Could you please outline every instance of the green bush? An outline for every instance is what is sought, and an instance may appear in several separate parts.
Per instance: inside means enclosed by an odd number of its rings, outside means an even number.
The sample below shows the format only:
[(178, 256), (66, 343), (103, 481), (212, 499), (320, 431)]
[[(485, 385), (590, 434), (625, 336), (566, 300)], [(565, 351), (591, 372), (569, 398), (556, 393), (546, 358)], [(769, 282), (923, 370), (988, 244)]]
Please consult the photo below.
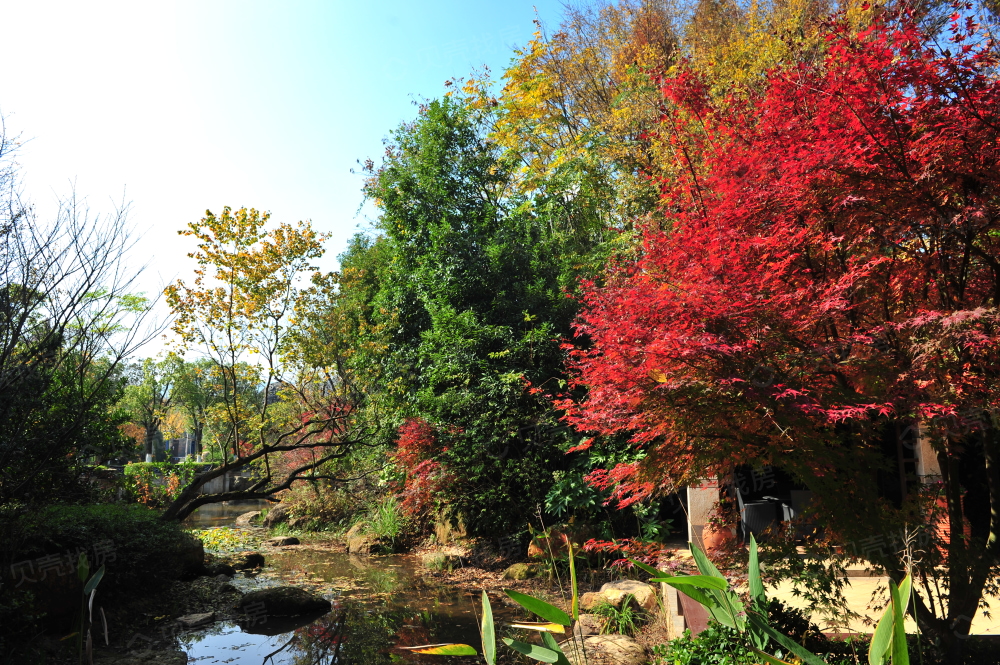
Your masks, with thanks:
[(644, 613), (636, 609), (636, 604), (632, 595), (628, 594), (623, 598), (620, 608), (605, 602), (598, 603), (591, 612), (602, 618), (604, 622), (602, 633), (620, 634), (630, 636), (634, 636), (647, 618)]
[(698, 635), (693, 638), (688, 630), (682, 637), (671, 640), (667, 644), (654, 647), (654, 662), (658, 665), (752, 665), (759, 660), (753, 655), (745, 638), (733, 629), (711, 622), (707, 628)]
[(393, 496), (387, 496), (372, 506), (367, 518), (368, 532), (372, 535), (396, 545), (405, 533), (407, 529), (407, 520), (401, 510), (398, 500)]
[(104, 504), (81, 506), (50, 506), (34, 512), (8, 518), (3, 530), (5, 537), (0, 547), (0, 562), (8, 572), (12, 564), (29, 561), (36, 562), (44, 556), (54, 566), (56, 561), (53, 557), (71, 558), (74, 563), (81, 552), (86, 553), (94, 569), (103, 563), (106, 567), (106, 574), (101, 585), (101, 594), (107, 598), (122, 594), (144, 592), (162, 585), (180, 574), (180, 564), (174, 555), (189, 539), (178, 523), (160, 521), (158, 512), (141, 506)]
[(205, 465), (191, 462), (174, 463), (170, 462), (142, 462), (126, 464), (123, 472), (125, 488), (132, 499), (148, 507), (164, 507), (174, 500), (187, 485), (191, 483), (195, 475)]

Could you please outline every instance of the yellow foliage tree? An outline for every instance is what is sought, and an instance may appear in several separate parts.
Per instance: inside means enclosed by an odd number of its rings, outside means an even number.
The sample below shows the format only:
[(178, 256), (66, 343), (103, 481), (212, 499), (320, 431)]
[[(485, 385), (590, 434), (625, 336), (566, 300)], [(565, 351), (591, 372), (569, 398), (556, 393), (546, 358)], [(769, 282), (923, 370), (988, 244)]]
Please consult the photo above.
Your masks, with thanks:
[[(220, 216), (208, 211), (203, 219), (179, 233), (197, 239), (198, 250), (188, 255), (199, 263), (191, 286), (179, 280), (165, 290), (166, 299), (176, 315), (173, 328), (185, 350), (196, 349), (212, 360), (222, 385), (221, 398), (206, 413), (222, 455), (219, 465), (197, 477), (164, 512), (164, 519), (182, 519), (204, 503), (247, 498), (268, 498), (299, 480), (325, 478), (319, 471), (327, 462), (342, 456), (357, 442), (351, 428), (354, 405), (340, 378), (328, 374), (324, 380), (313, 366), (306, 367), (289, 345), (295, 324), (294, 314), (304, 298), (299, 283), (305, 275), (317, 269), (311, 263), (322, 255), (325, 236), (314, 231), (309, 223), (283, 224), (268, 230), (269, 214), (245, 207), (235, 211), (226, 206)], [(250, 467), (255, 477), (245, 490), (198, 495), (204, 483), (227, 472)]]

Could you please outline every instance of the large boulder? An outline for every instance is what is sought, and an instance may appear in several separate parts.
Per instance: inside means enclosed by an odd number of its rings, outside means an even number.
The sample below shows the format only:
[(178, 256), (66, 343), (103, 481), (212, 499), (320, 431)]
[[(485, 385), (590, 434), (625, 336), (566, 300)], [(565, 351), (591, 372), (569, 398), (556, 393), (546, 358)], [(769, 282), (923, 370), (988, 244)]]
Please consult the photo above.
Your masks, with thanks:
[(537, 570), (534, 565), (527, 563), (515, 563), (510, 566), (503, 572), (503, 579), (520, 580), (525, 580), (536, 576)]
[(276, 525), (282, 522), (287, 521), (290, 516), (290, 510), (287, 504), (279, 503), (270, 508), (263, 520), (263, 526), (266, 528), (272, 528)]
[(646, 649), (634, 639), (623, 635), (596, 635), (583, 638), (582, 642), (577, 638), (565, 641), (560, 645), (564, 654), (571, 665), (644, 665), (647, 661)]
[(241, 527), (247, 527), (255, 525), (259, 522), (262, 511), (251, 511), (242, 514), (237, 517), (234, 523), (234, 526)]
[(237, 609), (243, 614), (250, 617), (289, 616), (312, 614), (323, 611), (328, 611), (331, 607), (330, 601), (297, 587), (284, 586), (286, 587), (273, 587), (251, 592), (243, 596), (237, 605)]
[(603, 627), (603, 620), (599, 616), (592, 614), (580, 614), (577, 621), (573, 624), (573, 635), (578, 640), (591, 636), (601, 634)]
[(376, 540), (366, 533), (367, 524), (363, 522), (358, 522), (348, 531), (344, 538), (349, 553), (366, 555), (371, 553)]
[(205, 570), (205, 558), (204, 545), (200, 539), (185, 531), (173, 547), (172, 559), (180, 576), (200, 575)]
[(657, 599), (655, 589), (648, 584), (634, 580), (621, 580), (604, 584), (599, 592), (589, 592), (582, 595), (580, 599), (580, 607), (585, 610), (592, 610), (595, 606), (605, 603), (620, 608), (625, 598), (631, 595), (639, 608), (646, 611), (652, 611), (657, 605)]
[(265, 564), (265, 559), (263, 555), (257, 552), (242, 552), (233, 556), (232, 561), (232, 567), (236, 570), (246, 570), (263, 567)]
[(456, 569), (463, 567), (464, 563), (460, 555), (441, 552), (432, 552), (421, 555), (421, 562), (423, 567), (437, 571), (446, 571), (450, 572)]

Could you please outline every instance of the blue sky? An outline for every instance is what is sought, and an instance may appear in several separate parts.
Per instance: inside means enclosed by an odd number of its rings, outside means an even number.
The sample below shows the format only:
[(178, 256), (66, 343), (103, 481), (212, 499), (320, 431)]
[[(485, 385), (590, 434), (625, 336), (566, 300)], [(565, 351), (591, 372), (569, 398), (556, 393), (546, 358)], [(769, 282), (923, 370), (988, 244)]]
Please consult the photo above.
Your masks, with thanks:
[(175, 234), (183, 225), (225, 205), (270, 210), (275, 221), (310, 219), (318, 229), (332, 233), (324, 268), (331, 268), (350, 235), (368, 225), (371, 209), (359, 215), (361, 177), (350, 173), (357, 160), (381, 155), (383, 138), (392, 128), (416, 115), (413, 100), (441, 95), (444, 81), (486, 63), (498, 75), (509, 62), (513, 47), (525, 43), (534, 31), (535, 7), (546, 26), (558, 25), (563, 5), (554, 1), (452, 2), (234, 1), (123, 2), (36, 1), (3, 3), (4, 38), (0, 41), (0, 111), (6, 118), (7, 131), (26, 139), (19, 157), (27, 191), (42, 215), (51, 214), (56, 198), (74, 187), (96, 213), (111, 209), (114, 202), (132, 202), (132, 221), (143, 235), (132, 256), (133, 264), (148, 264), (142, 287), (150, 291), (190, 272), (190, 241)]

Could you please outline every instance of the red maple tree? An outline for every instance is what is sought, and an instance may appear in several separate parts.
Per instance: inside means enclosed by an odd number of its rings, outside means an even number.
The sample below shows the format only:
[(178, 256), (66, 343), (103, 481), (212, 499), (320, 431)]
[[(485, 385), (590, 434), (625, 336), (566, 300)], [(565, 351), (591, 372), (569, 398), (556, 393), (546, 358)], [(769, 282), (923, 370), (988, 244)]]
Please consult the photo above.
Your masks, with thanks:
[[(642, 462), (594, 479), (615, 486), (618, 497), (642, 495), (748, 463), (781, 465), (812, 488), (829, 530), (847, 540), (888, 532), (927, 518), (918, 490), (897, 506), (875, 496), (870, 470), (885, 465), (884, 442), (897, 429), (918, 421), (933, 438), (952, 524), (963, 523), (962, 493), (976, 473), (992, 510), (968, 539), (954, 537), (947, 546), (947, 602), (936, 605), (924, 595), (916, 601), (920, 624), (949, 643), (968, 629), (986, 586), (996, 580), (1000, 547), (1000, 447), (997, 424), (989, 419), (1000, 406), (1000, 92), (995, 46), (977, 34), (975, 25), (955, 14), (948, 43), (942, 46), (905, 17), (878, 19), (863, 33), (831, 20), (825, 58), (770, 73), (763, 91), (743, 98), (712, 100), (699, 77), (686, 69), (663, 81), (662, 137), (673, 145), (688, 175), (663, 184), (663, 214), (642, 224), (640, 257), (611, 267), (604, 284), (587, 284), (577, 331), (588, 343), (571, 354), (576, 385), (587, 389), (581, 403), (561, 402), (578, 429), (601, 435), (629, 434), (649, 452)], [(885, 564), (898, 579), (904, 565), (890, 556)]]

